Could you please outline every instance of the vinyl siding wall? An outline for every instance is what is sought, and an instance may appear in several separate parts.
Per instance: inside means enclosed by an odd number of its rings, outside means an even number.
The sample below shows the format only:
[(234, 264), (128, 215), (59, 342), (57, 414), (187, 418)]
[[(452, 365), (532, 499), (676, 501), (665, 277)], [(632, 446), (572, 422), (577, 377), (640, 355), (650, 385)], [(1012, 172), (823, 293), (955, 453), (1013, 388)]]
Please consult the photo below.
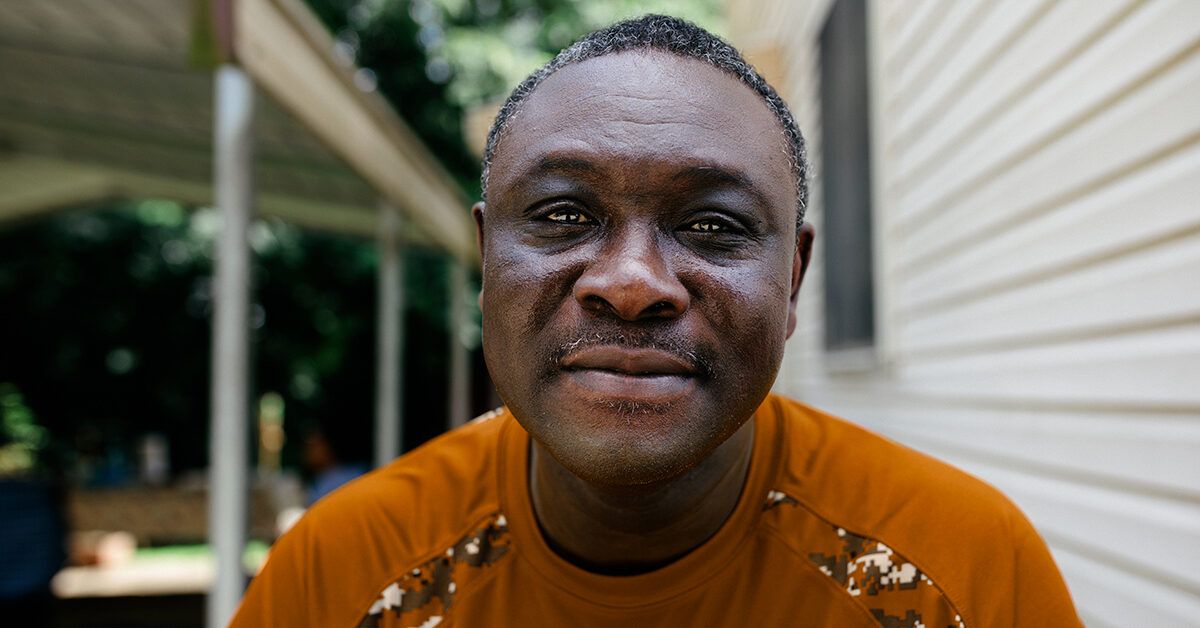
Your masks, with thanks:
[[(908, 0), (867, 2), (871, 83), (877, 337), (873, 356), (832, 354), (823, 350), (822, 263), (818, 252), (801, 294), (799, 324), (776, 388), (957, 465), (1001, 488), (1025, 510), (1050, 544), (1086, 622), (1096, 626), (1196, 625), (1200, 620), (1200, 3), (1193, 0)], [(819, 35), (831, 2), (730, 0), (730, 36), (786, 97), (808, 139), (815, 170), (810, 217), (820, 235), (822, 223)]]

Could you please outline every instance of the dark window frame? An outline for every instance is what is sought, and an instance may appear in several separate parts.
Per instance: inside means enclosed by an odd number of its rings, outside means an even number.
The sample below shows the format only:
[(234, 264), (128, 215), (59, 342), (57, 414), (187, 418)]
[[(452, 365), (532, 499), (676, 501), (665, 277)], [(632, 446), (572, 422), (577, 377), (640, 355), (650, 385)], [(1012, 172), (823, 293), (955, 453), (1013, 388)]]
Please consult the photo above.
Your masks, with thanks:
[(821, 176), (823, 207), (821, 245), (824, 270), (824, 349), (830, 354), (874, 352), (878, 336), (875, 317), (876, 300), (874, 271), (870, 79), (867, 40), (867, 12), (865, 0), (834, 0), (820, 34)]

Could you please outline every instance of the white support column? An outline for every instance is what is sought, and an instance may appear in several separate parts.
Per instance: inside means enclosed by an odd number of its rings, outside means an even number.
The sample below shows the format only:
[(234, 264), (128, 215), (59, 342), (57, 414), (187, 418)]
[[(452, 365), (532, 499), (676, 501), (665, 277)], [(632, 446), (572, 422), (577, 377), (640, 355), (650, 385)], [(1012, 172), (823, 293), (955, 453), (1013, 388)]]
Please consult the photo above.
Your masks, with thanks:
[(470, 418), (470, 392), (469, 351), (464, 341), (462, 333), (467, 321), (467, 304), (468, 272), (465, 266), (458, 260), (453, 260), (450, 264), (448, 282), (449, 298), (449, 337), (450, 341), (449, 396), (448, 404), (449, 412), (449, 424), (451, 428), (465, 424)]
[(375, 467), (383, 466), (398, 456), (402, 450), (403, 408), (403, 379), (404, 331), (403, 322), (404, 300), (404, 261), (400, 241), (400, 219), (397, 209), (384, 202), (380, 208), (378, 290), (377, 331), (378, 335), (376, 401), (375, 445)]
[(222, 233), (217, 244), (214, 285), (214, 313), (212, 351), (209, 502), (208, 525), (209, 544), (216, 559), (216, 578), (209, 592), (206, 623), (209, 628), (225, 627), (237, 607), (246, 583), (241, 561), (247, 533), (249, 407), (249, 323), (251, 254), (247, 239), (252, 209), (254, 87), (248, 76), (237, 66), (223, 65), (217, 69), (215, 79), (214, 166), (215, 199), (223, 220)]

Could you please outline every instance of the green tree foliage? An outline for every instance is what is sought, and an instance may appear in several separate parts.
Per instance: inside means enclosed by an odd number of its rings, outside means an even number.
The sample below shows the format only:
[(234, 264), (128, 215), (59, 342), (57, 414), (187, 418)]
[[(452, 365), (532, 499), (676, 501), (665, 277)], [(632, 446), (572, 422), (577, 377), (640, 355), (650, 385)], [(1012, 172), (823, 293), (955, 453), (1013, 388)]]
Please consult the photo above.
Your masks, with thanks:
[(39, 456), (49, 443), (49, 436), (45, 428), (38, 424), (32, 412), (25, 403), (19, 390), (12, 383), (0, 383), (0, 478), (25, 476), (37, 472), (39, 465)]
[(478, 194), (479, 158), (468, 151), (463, 136), (462, 115), (471, 108), (500, 100), (526, 75), (551, 58), (553, 54), (588, 32), (623, 18), (654, 12), (680, 16), (721, 33), (720, 3), (715, 0), (306, 0), (338, 40), (341, 52), (368, 70), (378, 88), (474, 197)]
[[(98, 482), (116, 481), (131, 464), (139, 435), (153, 431), (168, 435), (175, 471), (206, 466), (211, 334), (211, 280), (213, 241), (219, 229), (219, 213), (205, 208), (191, 213), (172, 201), (139, 201), (73, 211), (0, 231), (0, 383), (0, 403), (6, 434), (0, 445), (12, 445), (14, 455), (44, 446), (43, 438), (29, 431), (44, 428), (67, 457), (69, 469)], [(304, 431), (321, 426), (349, 458), (369, 456), (374, 394), (376, 255), (372, 242), (304, 231), (273, 221), (256, 221), (249, 236), (254, 255), (255, 301), (252, 310), (255, 373), (253, 390), (278, 392), (286, 402), (289, 438), (284, 457), (294, 466)], [(408, 411), (413, 423), (408, 440), (413, 445), (437, 433), (445, 423), (445, 269), (440, 254), (415, 250), (409, 254), (409, 266), (423, 271), (408, 274)]]
[(90, 464), (102, 465), (110, 449), (118, 453), (137, 432), (153, 429), (188, 439), (203, 438), (203, 431), (194, 430), (206, 405), (208, 327), (200, 297), (208, 270), (207, 257), (194, 255), (179, 206), (176, 225), (165, 224), (164, 205), (147, 204), (146, 210), (99, 208), (69, 213), (0, 231), (0, 331), (0, 381), (13, 382), (49, 433)]

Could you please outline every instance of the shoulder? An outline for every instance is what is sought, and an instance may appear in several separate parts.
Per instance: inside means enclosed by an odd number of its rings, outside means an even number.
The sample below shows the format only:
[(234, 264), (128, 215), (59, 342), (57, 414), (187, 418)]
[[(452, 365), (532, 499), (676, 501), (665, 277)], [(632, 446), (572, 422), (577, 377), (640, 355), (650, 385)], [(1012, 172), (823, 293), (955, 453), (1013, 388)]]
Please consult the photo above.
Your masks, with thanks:
[(462, 427), (446, 433), (386, 465), (352, 481), (312, 506), (300, 522), (311, 528), (340, 528), (354, 521), (393, 528), (415, 549), (425, 544), (437, 542), (438, 526), (469, 517), (472, 513), (493, 506), (496, 500), (495, 467), (500, 432), (508, 418), (506, 414), (489, 413)]
[(500, 433), (509, 417), (498, 413), (493, 417), (484, 416), (465, 426), (441, 436), (389, 464), (351, 482), (314, 504), (295, 526), (277, 541), (263, 570), (251, 584), (237, 617), (250, 625), (335, 625), (358, 622), (388, 585), (442, 553), (494, 516), (498, 509), (495, 467)]
[(848, 584), (854, 584), (854, 566), (862, 570), (855, 586), (861, 586), (874, 574), (873, 586), (885, 589), (915, 586), (929, 591), (925, 603), (940, 607), (939, 616), (968, 625), (1005, 625), (1026, 610), (1018, 607), (1022, 587), (1032, 582), (1047, 594), (1038, 603), (1072, 618), (1074, 612), (1060, 576), (1040, 536), (1013, 502), (991, 485), (944, 462), (894, 442), (853, 423), (786, 398), (772, 396), (773, 418), (777, 421), (783, 453), (776, 498), (793, 497), (797, 508), (777, 509), (776, 526), (803, 528), (807, 554), (828, 572), (839, 569)]
[(833, 521), (855, 522), (857, 526), (872, 529), (889, 529), (897, 522), (901, 528), (915, 521), (955, 520), (965, 534), (988, 538), (1007, 530), (1019, 511), (1007, 497), (987, 483), (953, 466), (893, 441), (851, 422), (787, 398), (774, 396), (770, 399), (776, 406), (784, 451), (780, 481), (819, 514)]

